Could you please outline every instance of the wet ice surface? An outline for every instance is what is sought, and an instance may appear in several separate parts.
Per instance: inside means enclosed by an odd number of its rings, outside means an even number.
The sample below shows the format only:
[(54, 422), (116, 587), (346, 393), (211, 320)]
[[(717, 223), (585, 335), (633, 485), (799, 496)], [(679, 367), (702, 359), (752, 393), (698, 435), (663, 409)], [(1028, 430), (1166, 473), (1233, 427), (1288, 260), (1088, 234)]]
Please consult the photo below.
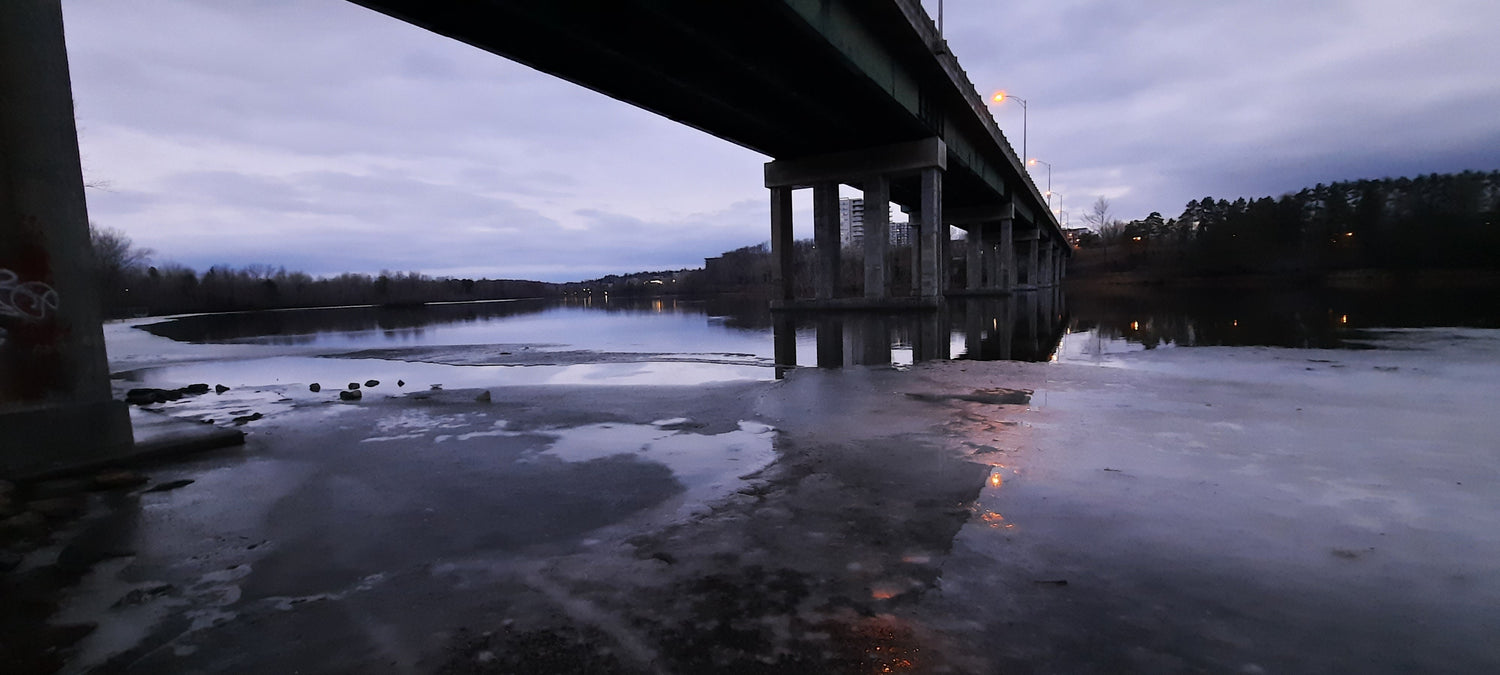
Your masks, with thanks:
[[(1500, 649), (1490, 636), (1500, 623), (1500, 580), (1492, 571), (1500, 549), (1500, 447), (1494, 409), (1500, 378), (1500, 330), (1425, 329), (1370, 332), (1372, 351), (1198, 348), (1110, 355), (1097, 366), (1054, 366), (1035, 395), (1031, 434), (1002, 484), (980, 496), (978, 511), (999, 515), (964, 526), (945, 571), (944, 598), (927, 615), (937, 624), (969, 620), (1010, 627), (994, 653), (1000, 664), (1051, 671), (1370, 672), (1493, 672), (1500, 664)], [(954, 629), (984, 640), (960, 623)]]
[[(1500, 553), (1500, 471), (1493, 406), (1500, 372), (1500, 331), (1434, 329), (1370, 332), (1375, 351), (1197, 348), (1103, 353), (1095, 365), (947, 362), (892, 369), (799, 370), (782, 384), (743, 380), (700, 386), (492, 385), (489, 405), (454, 383), (435, 393), (413, 378), (397, 399), (391, 375), (338, 370), (338, 380), (382, 379), (357, 406), (310, 395), (301, 382), (250, 385), (176, 404), (244, 408), (233, 396), (274, 397), (275, 414), (251, 424), (247, 448), (161, 469), (157, 482), (183, 476), (198, 481), (174, 492), (135, 495), (111, 525), (131, 542), (132, 556), (101, 564), (70, 597), (65, 619), (100, 623), (72, 664), (76, 671), (104, 662), (136, 672), (207, 670), (418, 672), (702, 672), (767, 669), (789, 672), (1177, 672), (1482, 672), (1500, 669), (1500, 653), (1488, 640), (1500, 622), (1500, 583), (1491, 570)], [(1030, 406), (980, 404), (951, 396), (996, 387), (1036, 389)], [(383, 363), (328, 359), (353, 370)]]

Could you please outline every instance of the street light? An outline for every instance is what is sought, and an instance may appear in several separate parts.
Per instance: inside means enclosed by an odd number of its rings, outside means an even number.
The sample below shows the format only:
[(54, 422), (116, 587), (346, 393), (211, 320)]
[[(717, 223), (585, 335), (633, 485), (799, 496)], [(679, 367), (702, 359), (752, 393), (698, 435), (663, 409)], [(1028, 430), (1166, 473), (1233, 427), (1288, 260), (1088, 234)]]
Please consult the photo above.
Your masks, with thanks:
[(992, 102), (996, 104), (1002, 104), (1009, 99), (1013, 99), (1021, 104), (1023, 111), (1023, 149), (1022, 156), (1024, 157), (1028, 154), (1026, 146), (1027, 128), (1027, 100), (1009, 94), (1003, 90), (998, 90), (992, 97)]
[(1047, 174), (1048, 178), (1046, 195), (1049, 209), (1051, 205), (1052, 187), (1052, 182), (1051, 178), (1052, 170), (1052, 165), (1048, 162), (1035, 158), (1031, 158), (1026, 162), (1030, 166), (1034, 166), (1039, 163), (1047, 167)]

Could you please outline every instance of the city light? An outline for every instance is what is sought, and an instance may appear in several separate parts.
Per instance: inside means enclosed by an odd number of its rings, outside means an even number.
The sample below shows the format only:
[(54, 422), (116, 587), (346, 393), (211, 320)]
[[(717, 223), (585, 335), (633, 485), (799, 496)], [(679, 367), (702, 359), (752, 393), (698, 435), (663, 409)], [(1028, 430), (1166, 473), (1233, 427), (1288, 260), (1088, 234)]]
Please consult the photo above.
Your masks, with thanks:
[(1008, 94), (1005, 90), (998, 90), (992, 96), (992, 102), (998, 105), (1003, 103), (1008, 100), (1013, 99), (1021, 105), (1023, 112), (1023, 146), (1022, 157), (1027, 157), (1027, 126), (1028, 108), (1026, 99), (1025, 99)]

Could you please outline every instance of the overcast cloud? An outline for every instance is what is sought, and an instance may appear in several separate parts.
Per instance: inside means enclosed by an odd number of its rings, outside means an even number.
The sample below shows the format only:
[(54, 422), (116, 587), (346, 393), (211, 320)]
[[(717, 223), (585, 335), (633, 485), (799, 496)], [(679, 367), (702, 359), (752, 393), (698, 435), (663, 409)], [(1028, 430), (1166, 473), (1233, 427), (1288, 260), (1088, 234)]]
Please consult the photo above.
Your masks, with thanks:
[[(343, 1), (63, 0), (84, 166), (92, 218), (158, 251), (156, 258), (195, 266), (269, 264), (321, 274), (399, 270), (441, 275), (574, 280), (618, 272), (698, 266), (703, 257), (768, 239), (769, 220), (760, 167), (767, 158), (613, 100)], [(1258, 1), (945, 0), (945, 35), (982, 95), (1002, 87), (1029, 100), (1028, 153), (1053, 164), (1052, 184), (1075, 225), (1097, 195), (1112, 199), (1115, 217), (1176, 216), (1190, 198), (1276, 195), (1320, 182), (1500, 167), (1499, 5), (1489, 0), (1384, 1)], [(1015, 148), (1021, 147), (1021, 111), (1010, 106), (992, 109)], [(799, 236), (808, 236), (807, 196), (799, 194)]]

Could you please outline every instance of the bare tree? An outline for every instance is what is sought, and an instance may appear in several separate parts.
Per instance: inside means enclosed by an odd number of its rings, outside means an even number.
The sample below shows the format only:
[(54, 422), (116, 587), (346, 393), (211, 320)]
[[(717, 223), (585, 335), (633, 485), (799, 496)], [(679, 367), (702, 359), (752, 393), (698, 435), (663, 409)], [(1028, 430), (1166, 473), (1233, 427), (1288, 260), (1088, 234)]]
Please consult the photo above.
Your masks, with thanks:
[(120, 230), (112, 228), (102, 228), (90, 222), (90, 236), (96, 264), (100, 277), (117, 279), (125, 272), (139, 269), (147, 263), (154, 252), (152, 249), (135, 247), (131, 239)]
[(1090, 212), (1084, 215), (1085, 221), (1091, 225), (1097, 231), (1102, 232), (1105, 227), (1110, 224), (1109, 216), (1110, 206), (1109, 200), (1103, 196), (1099, 196), (1094, 203)]

